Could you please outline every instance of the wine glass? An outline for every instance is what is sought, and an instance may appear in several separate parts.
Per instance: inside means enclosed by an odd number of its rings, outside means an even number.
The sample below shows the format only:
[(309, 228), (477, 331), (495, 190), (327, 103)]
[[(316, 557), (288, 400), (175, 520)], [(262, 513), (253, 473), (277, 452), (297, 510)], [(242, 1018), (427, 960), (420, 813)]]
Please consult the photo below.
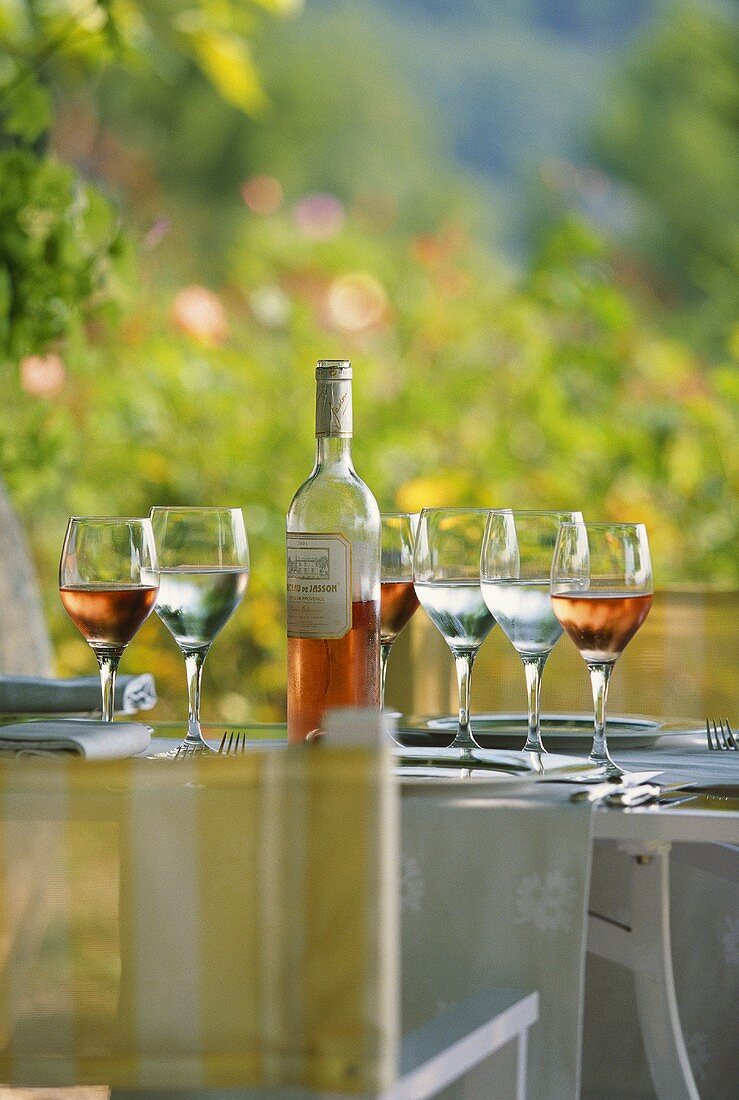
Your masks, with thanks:
[(545, 752), (540, 733), (540, 693), (543, 670), (548, 657), (564, 630), (553, 612), (550, 594), (550, 577), (553, 551), (561, 521), (582, 521), (582, 513), (567, 511), (521, 511), (506, 509), (492, 511), (488, 517), (481, 557), (481, 588), (487, 606), (523, 661), (526, 679), (528, 703), (528, 732), (523, 751)]
[(413, 565), (414, 527), (412, 517), (405, 513), (381, 513), (381, 644), (380, 648), (381, 670), (381, 708), (385, 706), (385, 685), (388, 656), (396, 639), (418, 607), (418, 600), (413, 583)]
[(416, 534), (413, 563), (414, 587), (420, 603), (444, 638), (455, 659), (459, 697), (459, 716), (457, 733), (451, 747), (460, 750), (460, 756), (469, 757), (477, 746), (470, 727), (470, 687), (473, 665), (480, 647), (496, 622), (484, 601), (480, 585), (480, 559), (483, 536), (488, 515), (488, 509), (423, 509)]
[(615, 662), (644, 621), (651, 607), (653, 596), (652, 570), (646, 529), (643, 524), (578, 523), (562, 523), (558, 533), (551, 570), (551, 599), (555, 615), (574, 642), (589, 669), (594, 701), (594, 741), (589, 760), (601, 768), (608, 777), (618, 778), (624, 774), (609, 756), (606, 737), (606, 708), (609, 681)]
[(194, 507), (153, 507), (150, 514), (160, 563), (160, 585), (156, 613), (172, 635), (185, 658), (188, 693), (188, 719), (187, 734), (180, 746), (170, 754), (211, 751), (203, 738), (200, 722), (200, 705), (202, 670), (206, 656), (214, 640), (240, 604), (246, 592), (249, 576), (249, 551), (242, 510), (234, 508)]
[(146, 518), (72, 517), (68, 522), (59, 566), (59, 593), (65, 610), (94, 652), (100, 669), (103, 721), (112, 722), (114, 715), (114, 697), (117, 668), (125, 648), (154, 608), (158, 589), (157, 557), (151, 523)]

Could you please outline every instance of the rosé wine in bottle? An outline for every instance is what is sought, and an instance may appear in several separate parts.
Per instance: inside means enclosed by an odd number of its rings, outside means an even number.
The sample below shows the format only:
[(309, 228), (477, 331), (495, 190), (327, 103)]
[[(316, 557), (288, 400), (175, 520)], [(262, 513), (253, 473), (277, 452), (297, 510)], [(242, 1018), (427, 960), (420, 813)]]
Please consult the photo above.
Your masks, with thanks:
[(320, 728), (326, 710), (339, 706), (380, 707), (380, 514), (373, 495), (354, 470), (351, 453), (352, 424), (351, 367), (348, 361), (320, 360), (316, 370), (316, 462), (310, 477), (296, 492), (287, 514), (287, 612), (288, 658), (287, 715), (289, 742), (299, 742)]

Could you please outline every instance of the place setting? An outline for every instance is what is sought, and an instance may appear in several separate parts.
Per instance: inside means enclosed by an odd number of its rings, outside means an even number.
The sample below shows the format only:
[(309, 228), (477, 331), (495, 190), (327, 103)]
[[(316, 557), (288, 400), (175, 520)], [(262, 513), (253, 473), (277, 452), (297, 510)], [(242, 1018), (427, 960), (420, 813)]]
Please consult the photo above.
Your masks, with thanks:
[[(619, 577), (610, 563), (608, 575), (596, 549), (600, 528), (584, 526), (580, 513), (535, 511), (438, 509), (420, 513), (412, 560), (412, 576), (418, 600), (449, 647), (458, 673), (459, 718), (431, 718), (422, 723), (403, 722), (402, 733), (417, 742), (420, 734), (432, 734), (437, 742), (445, 732), (454, 736), (449, 745), (404, 744), (399, 750), (403, 773), (417, 761), (464, 764), (471, 774), (479, 767), (544, 776), (555, 771), (581, 778), (580, 773), (617, 779), (622, 777), (607, 752), (604, 730), (604, 699), (595, 698), (602, 711), (592, 739), (592, 752), (586, 762), (566, 753), (548, 751), (542, 743), (540, 705), (542, 675), (547, 659), (566, 628), (584, 654), (592, 676), (606, 676), (631, 635), (616, 637), (612, 609), (629, 608), (633, 589), (641, 594), (642, 622), (651, 601), (651, 569), (644, 530), (609, 525), (610, 554), (624, 561), (642, 539), (640, 569)], [(529, 710), (525, 724), (505, 715), (475, 721), (474, 733), (470, 718), (471, 676), (479, 649), (497, 622), (523, 662)], [(489, 732), (491, 724), (506, 744), (493, 748), (484, 747), (475, 737)], [(583, 719), (578, 720), (579, 745), (583, 743)], [(563, 724), (572, 733), (572, 719)], [(600, 582), (607, 575), (607, 587)]]
[[(395, 777), (410, 784), (482, 784), (507, 792), (533, 790), (543, 784), (574, 786), (569, 799), (625, 806), (691, 799), (687, 782), (661, 783), (653, 752), (663, 738), (697, 737), (695, 722), (666, 722), (644, 716), (607, 717), (608, 687), (615, 663), (648, 614), (654, 596), (647, 532), (641, 524), (586, 523), (578, 511), (436, 508), (416, 514), (382, 513), (380, 528), (379, 691), (385, 744), (393, 756)], [(202, 669), (211, 645), (242, 602), (249, 582), (249, 546), (241, 509), (156, 506), (146, 518), (74, 517), (69, 522), (60, 559), (59, 592), (65, 610), (93, 651), (99, 666), (101, 720), (76, 708), (91, 707), (91, 680), (16, 683), (14, 697), (40, 709), (18, 721), (0, 718), (0, 754), (23, 756), (79, 755), (89, 760), (138, 756), (182, 762), (204, 756), (232, 758), (254, 750), (286, 748), (285, 726), (238, 728), (205, 737), (200, 721)], [(386, 675), (392, 647), (420, 607), (448, 646), (456, 673), (459, 715), (408, 718), (385, 706)], [(172, 746), (167, 740), (179, 727), (122, 720), (130, 706), (148, 707), (156, 698), (152, 677), (145, 674), (118, 681), (118, 665), (125, 650), (152, 612), (160, 619), (185, 659), (188, 717), (182, 739)], [(528, 712), (471, 715), (472, 676), (479, 649), (497, 624), (522, 663)], [(590, 677), (595, 716), (541, 713), (541, 689), (546, 661), (565, 634), (575, 644)], [(329, 738), (319, 728), (305, 738), (309, 747), (342, 740), (335, 722)], [(623, 768), (611, 756), (608, 740), (619, 756), (626, 752), (629, 763)], [(705, 783), (699, 794), (709, 798), (717, 792)], [(42, 705), (69, 708), (60, 717)], [(632, 757), (641, 749), (647, 761)]]
[[(129, 758), (146, 750), (151, 740), (151, 727), (140, 722), (114, 721), (117, 705), (125, 710), (136, 702), (145, 709), (157, 700), (152, 677), (139, 678), (139, 695), (125, 697), (131, 678), (117, 691), (117, 667), (126, 648), (155, 607), (159, 585), (156, 551), (150, 520), (141, 518), (103, 517), (71, 517), (67, 526), (59, 566), (59, 595), (66, 612), (93, 651), (99, 665), (98, 710), (101, 718), (91, 717), (93, 689), (89, 682), (31, 681), (8, 687), (18, 701), (33, 709), (23, 721), (0, 725), (0, 751), (3, 755), (52, 757), (73, 755), (88, 760)], [(66, 706), (88, 712), (88, 716), (38, 717)]]
[[(403, 782), (483, 784), (510, 791), (551, 783), (580, 787), (570, 797), (619, 805), (657, 801), (665, 794), (655, 781), (663, 773), (653, 767), (621, 767), (611, 758), (608, 737), (618, 752), (653, 749), (663, 737), (697, 733), (694, 726), (635, 716), (606, 719), (607, 688), (617, 659), (645, 619), (652, 601), (652, 574), (646, 531), (638, 524), (585, 523), (580, 512), (436, 508), (416, 514), (385, 513), (381, 516), (379, 690), (396, 776)], [(284, 727), (274, 726), (267, 741), (260, 729), (225, 731), (218, 742), (204, 737), (199, 718), (203, 662), (214, 640), (243, 600), (249, 580), (249, 549), (241, 509), (154, 507), (147, 519), (73, 518), (69, 523), (60, 562), (60, 596), (66, 611), (94, 652), (99, 666), (102, 723), (91, 716), (30, 717), (0, 726), (0, 753), (22, 755), (78, 754), (88, 759), (139, 756), (182, 761), (204, 755), (232, 757), (266, 745), (284, 746)], [(140, 722), (113, 721), (118, 664), (128, 644), (154, 611), (184, 656), (189, 717), (180, 743), (170, 746), (160, 738), (178, 727), (156, 730), (156, 750), (151, 752), (152, 727)], [(407, 718), (384, 707), (387, 668), (394, 642), (420, 606), (443, 638), (454, 662), (459, 699), (459, 715)], [(476, 656), (496, 623), (523, 663), (528, 714), (484, 714), (471, 718), (471, 685)], [(541, 687), (546, 661), (565, 633), (575, 644), (590, 675), (595, 715), (541, 715)], [(147, 678), (132, 678), (142, 704), (147, 706)], [(307, 741), (319, 745), (327, 740), (317, 731)], [(119, 692), (119, 712), (127, 701)]]
[[(69, 681), (8, 677), (0, 686), (0, 710), (5, 696), (14, 713), (0, 716), (0, 755), (27, 756), (75, 755), (90, 760), (129, 758), (147, 753), (154, 730), (147, 723), (113, 720), (154, 706), (157, 698), (152, 675), (118, 677), (118, 665), (129, 644), (154, 610), (184, 656), (187, 685), (188, 717), (182, 743), (154, 755), (175, 759), (191, 754), (213, 754), (200, 726), (200, 698), (203, 663), (214, 639), (242, 602), (249, 580), (248, 542), (241, 509), (153, 507), (148, 518), (74, 517), (69, 520), (59, 565), (59, 595), (66, 612), (92, 650), (99, 665), (98, 704), (94, 705), (95, 685), (88, 677)], [(25, 709), (22, 721), (17, 721), (19, 711)]]

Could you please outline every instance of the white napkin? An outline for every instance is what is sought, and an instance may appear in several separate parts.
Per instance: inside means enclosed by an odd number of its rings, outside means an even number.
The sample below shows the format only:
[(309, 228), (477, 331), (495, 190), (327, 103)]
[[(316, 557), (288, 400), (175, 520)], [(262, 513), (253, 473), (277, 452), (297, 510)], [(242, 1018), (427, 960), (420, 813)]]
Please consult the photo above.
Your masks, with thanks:
[[(0, 675), (0, 713), (13, 715), (28, 714), (85, 714), (91, 712), (100, 713), (101, 704), (100, 681), (98, 676), (88, 676), (62, 679), (34, 677), (15, 675)], [(148, 673), (133, 675), (122, 674), (117, 677), (115, 693), (115, 709), (117, 713), (134, 713), (138, 710), (151, 709), (157, 701), (154, 677)]]
[(32, 721), (0, 726), (0, 754), (51, 756), (62, 754), (72, 754), (92, 760), (115, 759), (133, 756), (146, 750), (151, 741), (151, 728), (140, 723), (128, 722), (105, 722), (81, 719), (61, 719), (52, 721)]

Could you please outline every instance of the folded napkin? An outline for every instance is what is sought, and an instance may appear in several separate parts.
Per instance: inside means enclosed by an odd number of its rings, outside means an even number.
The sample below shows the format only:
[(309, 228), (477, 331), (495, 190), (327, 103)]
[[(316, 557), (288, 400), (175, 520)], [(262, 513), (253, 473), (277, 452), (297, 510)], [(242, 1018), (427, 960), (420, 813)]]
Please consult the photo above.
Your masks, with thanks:
[(113, 759), (129, 757), (145, 751), (150, 744), (151, 732), (149, 727), (140, 723), (120, 722), (109, 723), (87, 719), (62, 719), (54, 721), (29, 721), (0, 727), (0, 754), (51, 756), (62, 754), (78, 755), (91, 760)]
[[(99, 678), (94, 676), (65, 679), (58, 679), (10, 675), (1, 675), (0, 680), (0, 714), (67, 714), (101, 712), (101, 691)], [(132, 714), (139, 710), (150, 710), (157, 702), (154, 679), (150, 673), (136, 675), (122, 675), (117, 678), (115, 694), (115, 708), (117, 713)]]

